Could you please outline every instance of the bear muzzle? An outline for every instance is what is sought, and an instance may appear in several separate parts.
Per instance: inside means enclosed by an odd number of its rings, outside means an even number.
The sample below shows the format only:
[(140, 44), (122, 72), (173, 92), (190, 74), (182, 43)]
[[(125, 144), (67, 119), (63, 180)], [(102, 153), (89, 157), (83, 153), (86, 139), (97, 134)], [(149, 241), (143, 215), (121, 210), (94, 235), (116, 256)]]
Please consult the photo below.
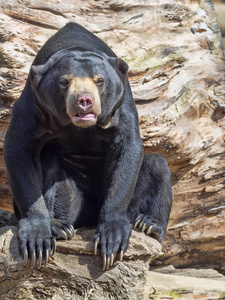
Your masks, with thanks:
[(70, 117), (73, 124), (79, 127), (86, 128), (95, 125), (97, 121), (97, 117), (101, 114), (101, 102), (99, 93), (97, 88), (93, 81), (89, 78), (80, 78), (76, 77), (71, 79), (71, 82), (67, 94), (67, 113)]
[(98, 109), (96, 112), (95, 101), (94, 97), (92, 94), (85, 92), (86, 93), (81, 93), (74, 97), (74, 102), (72, 106), (68, 111), (68, 113), (72, 121), (76, 126), (85, 128), (88, 127), (95, 125), (97, 121), (98, 111)]

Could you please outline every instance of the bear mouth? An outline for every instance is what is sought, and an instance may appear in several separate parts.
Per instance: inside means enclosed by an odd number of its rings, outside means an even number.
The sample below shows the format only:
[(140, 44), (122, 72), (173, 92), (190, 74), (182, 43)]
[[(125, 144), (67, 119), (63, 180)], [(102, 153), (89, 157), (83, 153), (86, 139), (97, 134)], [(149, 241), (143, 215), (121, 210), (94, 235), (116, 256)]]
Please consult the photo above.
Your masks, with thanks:
[(93, 113), (78, 113), (75, 115), (70, 117), (75, 121), (77, 120), (84, 121), (92, 121), (96, 120), (96, 115)]

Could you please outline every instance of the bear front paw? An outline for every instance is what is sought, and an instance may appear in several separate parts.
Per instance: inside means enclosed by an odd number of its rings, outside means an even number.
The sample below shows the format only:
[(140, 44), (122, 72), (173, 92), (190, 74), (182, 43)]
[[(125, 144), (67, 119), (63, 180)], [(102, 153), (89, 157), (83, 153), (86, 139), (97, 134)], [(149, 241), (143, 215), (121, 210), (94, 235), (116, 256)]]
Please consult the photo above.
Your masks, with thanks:
[(130, 224), (129, 221), (124, 218), (120, 219), (102, 223), (98, 226), (95, 237), (95, 249), (94, 251), (96, 256), (98, 247), (103, 258), (103, 271), (108, 270), (110, 266), (113, 266), (115, 258), (119, 251), (119, 257), (120, 261), (122, 261), (124, 253), (127, 249), (131, 232)]
[(50, 229), (50, 224), (49, 220), (43, 219), (34, 218), (30, 219), (28, 218), (24, 218), (19, 221), (18, 234), (19, 244), (19, 248), (20, 252), (24, 259), (24, 265), (26, 265), (29, 257), (31, 261), (30, 268), (34, 268), (35, 264), (38, 269), (42, 266), (43, 262), (46, 267), (50, 254), (53, 255), (56, 249), (56, 240), (52, 237)]

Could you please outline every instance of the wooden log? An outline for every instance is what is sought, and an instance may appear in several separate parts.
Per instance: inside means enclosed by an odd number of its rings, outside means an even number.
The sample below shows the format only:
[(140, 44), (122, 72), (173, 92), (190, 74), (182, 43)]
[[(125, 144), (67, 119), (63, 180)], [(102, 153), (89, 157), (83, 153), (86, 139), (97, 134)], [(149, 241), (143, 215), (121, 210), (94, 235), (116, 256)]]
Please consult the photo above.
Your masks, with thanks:
[[(57, 250), (53, 257), (50, 257), (50, 261), (46, 268), (34, 269), (30, 269), (29, 262), (25, 268), (23, 265), (23, 260), (18, 251), (17, 227), (13, 226), (2, 226), (0, 230), (0, 299), (44, 299), (48, 298), (55, 299), (145, 299), (146, 276), (149, 267), (149, 263), (161, 255), (161, 246), (155, 239), (148, 237), (142, 233), (132, 232), (130, 241), (130, 245), (124, 257), (124, 262), (116, 261), (115, 266), (106, 272), (102, 272), (102, 259), (100, 255), (94, 256), (94, 239), (95, 229), (80, 229), (75, 232), (74, 238), (70, 241), (57, 241)], [(14, 218), (11, 213), (0, 211), (0, 216), (3, 224), (15, 224)]]

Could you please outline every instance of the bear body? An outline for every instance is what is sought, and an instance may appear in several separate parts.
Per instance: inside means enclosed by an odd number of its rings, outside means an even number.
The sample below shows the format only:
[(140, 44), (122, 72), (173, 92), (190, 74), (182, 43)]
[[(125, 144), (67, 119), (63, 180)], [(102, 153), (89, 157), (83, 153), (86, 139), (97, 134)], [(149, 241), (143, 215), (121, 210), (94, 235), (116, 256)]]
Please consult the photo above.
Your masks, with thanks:
[(127, 77), (128, 66), (123, 60), (119, 59), (105, 43), (78, 24), (69, 23), (48, 40), (37, 55), (32, 65), (26, 85), (20, 97), (14, 105), (11, 119), (4, 143), (4, 157), (9, 183), (13, 194), (15, 211), (19, 220), (18, 231), (20, 250), (24, 257), (25, 263), (30, 257), (32, 268), (35, 264), (39, 268), (42, 264), (43, 257), (47, 263), (49, 254), (55, 250), (55, 239), (71, 239), (74, 234), (74, 229), (83, 226), (97, 226), (95, 238), (95, 254), (99, 248), (103, 261), (103, 269), (107, 269), (113, 264), (116, 254), (120, 253), (120, 259), (128, 247), (131, 225), (162, 241), (166, 232), (172, 201), (170, 174), (166, 161), (158, 154), (144, 154), (139, 129), (138, 117)]

